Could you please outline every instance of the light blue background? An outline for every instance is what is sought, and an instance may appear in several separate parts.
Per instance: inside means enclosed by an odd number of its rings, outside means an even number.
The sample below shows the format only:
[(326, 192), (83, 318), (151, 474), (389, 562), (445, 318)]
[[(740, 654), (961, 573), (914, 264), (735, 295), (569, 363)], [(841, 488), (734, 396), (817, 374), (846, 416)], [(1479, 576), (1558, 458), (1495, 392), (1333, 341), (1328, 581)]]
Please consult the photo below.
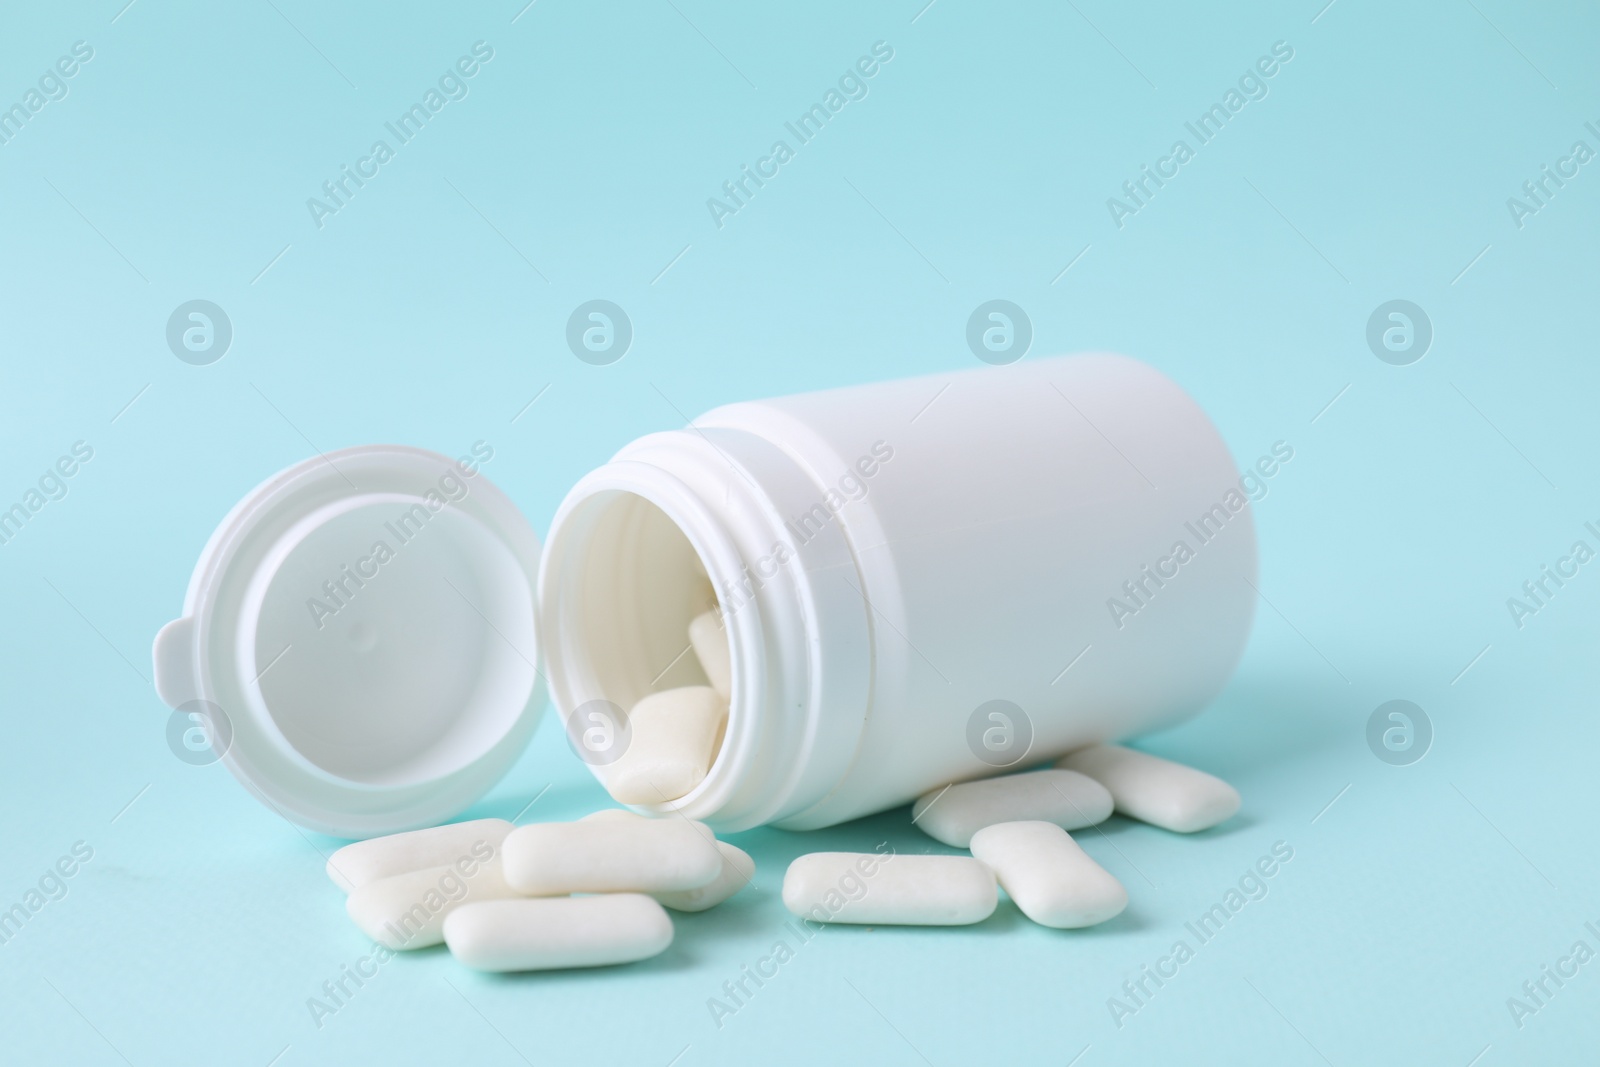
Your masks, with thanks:
[[(1591, 962), (1519, 1030), (1505, 1002), (1600, 920), (1595, 640), (1600, 564), (1590, 564), (1519, 631), (1504, 603), (1598, 519), (1595, 329), (1600, 163), (1591, 163), (1519, 230), (1505, 201), (1600, 122), (1600, 18), (1591, 6), (1464, 0), (1403, 9), (1362, 0), (1191, 5), (796, 4), (778, 7), (667, 0), (585, 7), (566, 0), (334, 10), (302, 0), (216, 4), (109, 0), (0, 15), (0, 104), (9, 105), (79, 39), (95, 56), (0, 152), (1, 502), (9, 506), (79, 438), (95, 457), (0, 553), (3, 603), (0, 906), (10, 905), (79, 839), (95, 857), (0, 953), (6, 1060), (94, 1064), (711, 1063), (1556, 1063), (1593, 1058), (1600, 962)], [(319, 1031), (305, 1000), (367, 949), (321, 870), (332, 840), (295, 831), (214, 767), (187, 767), (168, 751), (147, 656), (215, 522), (251, 485), (318, 450), (389, 440), (457, 453), (482, 438), (497, 450), (486, 470), (543, 532), (565, 488), (627, 440), (731, 400), (974, 366), (962, 334), (972, 308), (999, 296), (1024, 306), (1036, 330), (1032, 355), (1105, 347), (1151, 361), (1198, 397), (1244, 464), (1284, 439), (1296, 452), (1257, 507), (1265, 601), (1239, 674), (1211, 712), (1147, 746), (1224, 774), (1247, 798), (1240, 818), (1191, 840), (1116, 819), (1082, 843), (1130, 888), (1128, 912), (1093, 931), (1049, 932), (1003, 908), (969, 930), (826, 929), (719, 1030), (705, 1003), (781, 933), (780, 876), (793, 855), (827, 847), (941, 851), (899, 811), (807, 837), (760, 830), (736, 838), (759, 862), (755, 887), (713, 913), (679, 918), (676, 944), (650, 963), (593, 973), (484, 978), (434, 950), (393, 961)], [(721, 230), (704, 203), (880, 39), (893, 62)], [(479, 39), (495, 59), (319, 231), (304, 204)], [(1281, 39), (1295, 58), (1120, 231), (1104, 203)], [(1280, 839), (1295, 855), (1254, 901), (1120, 1029), (1106, 1002)], [(604, 799), (548, 721), (521, 764), (472, 814), (512, 816), (549, 785), (526, 819), (575, 817)], [(637, 337), (621, 363), (593, 368), (565, 348), (567, 314), (596, 296), (626, 307)], [(1421, 704), (1437, 734), (1422, 762), (1393, 768), (1367, 750), (1367, 716), (1392, 697)], [(220, 363), (190, 367), (165, 346), (167, 316), (193, 297), (225, 307), (236, 337)], [(1393, 297), (1425, 307), (1436, 337), (1420, 363), (1390, 367), (1366, 348), (1368, 314)]]

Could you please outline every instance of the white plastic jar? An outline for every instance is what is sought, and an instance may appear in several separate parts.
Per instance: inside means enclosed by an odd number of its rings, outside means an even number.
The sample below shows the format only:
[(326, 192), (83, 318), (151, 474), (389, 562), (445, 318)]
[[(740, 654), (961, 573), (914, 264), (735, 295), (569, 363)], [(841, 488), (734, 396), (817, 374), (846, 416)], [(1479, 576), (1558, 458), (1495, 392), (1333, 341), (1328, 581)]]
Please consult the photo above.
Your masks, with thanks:
[(1240, 656), (1254, 615), (1256, 551), (1252, 519), (1230, 454), (1205, 414), (1176, 384), (1146, 365), (1120, 356), (1058, 358), (726, 406), (698, 417), (690, 428), (641, 437), (574, 486), (553, 520), (541, 566), (539, 621), (552, 700), (577, 734), (608, 704), (626, 709), (652, 690), (706, 682), (685, 638), (709, 577), (731, 646), (733, 690), (725, 739), (705, 781), (673, 806), (724, 831), (771, 823), (796, 830), (824, 826), (901, 804), (943, 783), (1043, 761), (1080, 746), (1156, 730), (1199, 710), (1221, 690)]
[[(557, 510), (543, 554), (529, 523), (483, 472), (494, 451), (482, 443), (458, 459), (403, 446), (362, 446), (311, 458), (262, 482), (223, 521), (199, 557), (182, 613), (155, 637), (155, 688), (173, 712), (167, 735), (182, 759), (217, 759), (270, 807), (301, 824), (350, 838), (437, 824), (466, 808), (498, 781), (525, 747), (549, 694), (578, 749), (599, 708), (614, 739), (629, 707), (650, 692), (707, 681), (688, 645), (689, 620), (714, 604), (724, 616), (734, 673), (726, 736), (704, 782), (671, 805), (726, 832), (767, 823), (811, 829), (891, 807), (947, 782), (1041, 762), (1080, 746), (1144, 733), (1194, 714), (1221, 690), (1241, 654), (1254, 615), (1255, 536), (1239, 473), (1207, 416), (1177, 385), (1150, 367), (1120, 356), (1058, 357), (718, 408), (682, 430), (643, 436), (580, 481)], [(216, 751), (193, 758), (173, 739), (198, 734)]]

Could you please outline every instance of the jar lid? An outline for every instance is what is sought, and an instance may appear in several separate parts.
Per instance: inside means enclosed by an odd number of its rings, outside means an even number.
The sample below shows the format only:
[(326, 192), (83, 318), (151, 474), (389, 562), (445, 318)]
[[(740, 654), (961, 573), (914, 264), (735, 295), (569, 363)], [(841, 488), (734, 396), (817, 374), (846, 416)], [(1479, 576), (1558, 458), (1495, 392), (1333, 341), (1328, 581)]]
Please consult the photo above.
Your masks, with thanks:
[(262, 801), (299, 825), (343, 837), (363, 837), (438, 824), (471, 804), (498, 780), (527, 746), (545, 699), (535, 622), (535, 587), (540, 545), (525, 517), (479, 470), (494, 450), (482, 441), (458, 459), (407, 446), (360, 446), (308, 459), (269, 478), (240, 501), (211, 536), (194, 570), (181, 617), (161, 628), (153, 647), (155, 689), (173, 711), (168, 740), (188, 763), (220, 761)]

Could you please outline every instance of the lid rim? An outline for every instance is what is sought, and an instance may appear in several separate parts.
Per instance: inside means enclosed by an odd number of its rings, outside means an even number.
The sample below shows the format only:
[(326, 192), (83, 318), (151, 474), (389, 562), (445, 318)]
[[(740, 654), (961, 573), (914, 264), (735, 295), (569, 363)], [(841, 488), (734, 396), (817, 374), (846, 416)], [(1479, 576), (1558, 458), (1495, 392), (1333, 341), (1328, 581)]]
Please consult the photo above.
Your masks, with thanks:
[[(395, 491), (419, 497), (433, 491), (443, 505), (458, 509), (504, 546), (525, 580), (532, 649), (517, 652), (534, 670), (524, 705), (506, 712), (504, 732), (488, 743), (480, 756), (436, 777), (395, 786), (348, 780), (324, 770), (313, 776), (278, 759), (271, 739), (239, 722), (220, 758), (232, 775), (263, 803), (298, 825), (339, 837), (368, 836), (437, 824), (462, 810), (486, 793), (520, 757), (537, 727), (546, 699), (535, 595), (541, 542), (523, 514), (479, 469), (495, 452), (481, 440), (459, 461), (429, 450), (400, 445), (355, 446), (307, 459), (278, 471), (245, 494), (218, 524), (197, 559), (186, 593), (183, 613), (159, 633), (152, 650), (162, 699), (186, 693), (224, 709), (232, 702), (242, 712), (241, 690), (254, 682), (238, 675), (232, 648), (241, 628), (239, 614), (261, 608), (239, 598), (264, 549), (293, 524), (339, 500)], [(461, 494), (447, 497), (435, 486), (452, 475)], [(361, 489), (357, 482), (381, 483)]]

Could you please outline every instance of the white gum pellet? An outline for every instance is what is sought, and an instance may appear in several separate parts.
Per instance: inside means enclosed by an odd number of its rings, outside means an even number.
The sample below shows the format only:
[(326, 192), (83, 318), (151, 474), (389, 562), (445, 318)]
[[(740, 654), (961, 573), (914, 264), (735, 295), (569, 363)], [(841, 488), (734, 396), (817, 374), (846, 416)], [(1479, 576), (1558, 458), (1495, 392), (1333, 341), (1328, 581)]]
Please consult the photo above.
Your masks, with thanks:
[[(677, 891), (658, 891), (650, 894), (664, 905), (677, 911), (692, 912), (707, 910), (734, 895), (748, 885), (754, 876), (755, 864), (752, 858), (742, 850), (727, 842), (717, 841), (716, 846), (722, 858), (722, 871), (711, 883), (696, 889)], [(647, 820), (644, 816), (619, 807), (599, 810), (582, 817), (579, 821)], [(710, 836), (711, 830), (697, 821), (694, 825)]]
[(443, 922), (443, 936), (453, 956), (464, 965), (480, 970), (499, 972), (601, 966), (642, 960), (663, 952), (673, 940), (673, 923), (658, 901), (637, 892), (583, 897), (502, 900), (468, 904), (453, 910)]
[(659, 902), (671, 909), (684, 912), (704, 911), (721, 903), (734, 895), (750, 883), (755, 871), (754, 860), (742, 850), (726, 842), (719, 841), (716, 846), (722, 857), (722, 871), (711, 883), (696, 889), (681, 891), (660, 891), (652, 894)]
[(1100, 782), (1111, 792), (1118, 813), (1174, 832), (1189, 833), (1207, 829), (1224, 821), (1240, 810), (1240, 795), (1231, 785), (1205, 772), (1131, 749), (1112, 745), (1099, 745), (1073, 753), (1057, 762), (1057, 766), (1078, 771)]
[(913, 822), (937, 840), (954, 847), (966, 848), (974, 833), (992, 824), (1025, 820), (1044, 820), (1069, 830), (1094, 825), (1109, 817), (1113, 809), (1113, 795), (1095, 779), (1072, 770), (1046, 769), (950, 785), (922, 796), (913, 807)]
[(870, 853), (819, 852), (798, 857), (788, 868), (783, 882), (783, 902), (792, 914), (819, 922), (882, 925), (964, 925), (982, 921), (994, 912), (998, 897), (995, 875), (972, 857)]
[(518, 892), (532, 896), (554, 896), (572, 893), (667, 892), (699, 889), (710, 884), (722, 874), (723, 858), (708, 827), (687, 819), (608, 816), (575, 822), (532, 824), (515, 829), (502, 846), (505, 881)]
[(972, 836), (970, 845), (973, 856), (994, 871), (1000, 885), (1028, 918), (1041, 925), (1057, 928), (1080, 928), (1103, 922), (1122, 912), (1127, 904), (1127, 893), (1117, 879), (1098, 865), (1059, 825), (1044, 821), (1020, 821), (989, 825)]
[(697, 615), (689, 625), (689, 638), (695, 654), (712, 686), (722, 697), (725, 702), (731, 700), (732, 691), (731, 678), (731, 653), (727, 635), (717, 614), (713, 611)]
[(645, 696), (629, 713), (630, 741), (623, 755), (601, 771), (603, 783), (614, 799), (627, 804), (663, 803), (686, 795), (706, 777), (712, 759), (720, 727), (728, 711), (725, 699), (712, 687), (695, 686), (671, 689)]
[(497, 854), (513, 826), (504, 819), (481, 819), (391, 835), (353, 843), (334, 852), (327, 862), (326, 869), (331, 880), (346, 893), (383, 878), (429, 868), (451, 865), (465, 858), (474, 858), (481, 862)]
[(517, 895), (504, 881), (499, 860), (481, 864), (473, 863), (438, 867), (396, 875), (370, 882), (353, 890), (345, 902), (348, 915), (365, 934), (392, 950), (416, 949), (438, 944), (444, 940), (442, 929), (446, 917), (457, 908), (469, 903), (513, 897)]
[(601, 820), (629, 818), (634, 819), (645, 818), (625, 808), (607, 808), (601, 809), (581, 817), (578, 821), (583, 822)]

